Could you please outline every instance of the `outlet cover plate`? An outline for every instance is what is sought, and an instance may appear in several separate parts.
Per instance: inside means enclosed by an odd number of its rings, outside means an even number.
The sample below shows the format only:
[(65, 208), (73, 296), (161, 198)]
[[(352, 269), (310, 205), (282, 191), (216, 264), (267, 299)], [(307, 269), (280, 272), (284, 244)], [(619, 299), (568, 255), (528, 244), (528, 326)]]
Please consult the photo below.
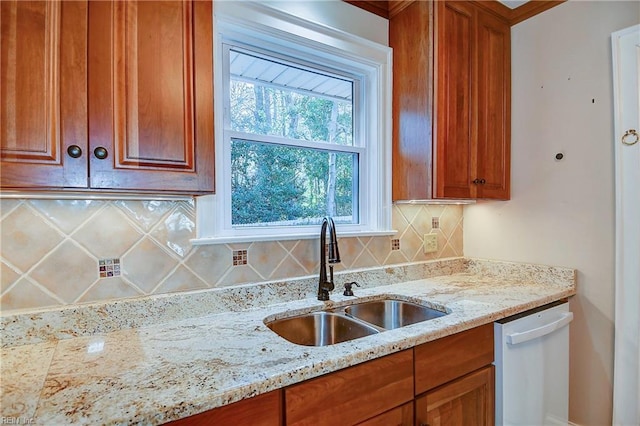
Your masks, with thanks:
[(425, 234), (424, 237), (424, 253), (430, 253), (437, 252), (438, 248), (437, 234)]

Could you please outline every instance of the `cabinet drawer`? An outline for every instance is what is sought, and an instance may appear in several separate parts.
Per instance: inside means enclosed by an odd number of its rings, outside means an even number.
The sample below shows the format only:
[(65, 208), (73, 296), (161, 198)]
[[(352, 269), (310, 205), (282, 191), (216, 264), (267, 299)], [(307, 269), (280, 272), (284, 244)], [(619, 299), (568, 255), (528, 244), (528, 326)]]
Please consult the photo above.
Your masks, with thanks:
[(246, 426), (277, 426), (282, 425), (282, 390), (277, 390), (215, 409), (169, 423), (172, 426), (208, 426), (223, 425)]
[(363, 422), (358, 424), (358, 426), (395, 426), (414, 425), (414, 406), (413, 402), (411, 402), (376, 416)]
[(291, 425), (350, 425), (358, 423), (413, 400), (413, 351), (408, 350), (374, 360), (285, 388), (286, 424)]
[(493, 323), (482, 326), (446, 337), (415, 347), (415, 391), (417, 395), (492, 363), (494, 358)]

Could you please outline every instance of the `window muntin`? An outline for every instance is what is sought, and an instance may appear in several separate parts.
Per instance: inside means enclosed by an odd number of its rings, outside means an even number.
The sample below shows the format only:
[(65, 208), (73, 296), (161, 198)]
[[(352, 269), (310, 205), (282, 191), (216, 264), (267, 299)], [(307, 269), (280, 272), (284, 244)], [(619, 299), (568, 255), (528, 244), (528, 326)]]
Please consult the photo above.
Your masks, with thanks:
[(230, 216), (232, 228), (302, 226), (319, 224), (325, 215), (333, 216), (337, 223), (356, 224), (360, 222), (359, 214), (360, 194), (359, 171), (365, 148), (356, 140), (358, 119), (354, 112), (359, 110), (356, 93), (360, 83), (357, 76), (345, 76), (328, 72), (320, 66), (315, 69), (307, 63), (303, 64), (261, 51), (251, 51), (244, 47), (224, 45), (227, 67), (225, 88), (228, 105), (225, 120), (225, 144), (230, 155)]

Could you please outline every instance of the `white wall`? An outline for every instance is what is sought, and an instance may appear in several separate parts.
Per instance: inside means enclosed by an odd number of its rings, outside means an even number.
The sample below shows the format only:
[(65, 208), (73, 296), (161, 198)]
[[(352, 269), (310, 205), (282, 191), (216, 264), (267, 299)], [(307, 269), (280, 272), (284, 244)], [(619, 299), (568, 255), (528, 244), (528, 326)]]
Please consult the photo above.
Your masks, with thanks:
[[(512, 199), (507, 202), (487, 202), (465, 208), (465, 256), (491, 258), (566, 266), (578, 269), (578, 295), (570, 301), (575, 315), (571, 328), (570, 393), (570, 421), (584, 425), (605, 425), (611, 423), (613, 353), (614, 285), (614, 183), (612, 83), (610, 33), (640, 22), (640, 3), (603, 1), (592, 2), (570, 1), (512, 27)], [(563, 152), (565, 156), (561, 162), (554, 159), (556, 152)]]
[(383, 45), (388, 46), (388, 20), (347, 3), (337, 0), (269, 0), (262, 3), (314, 22), (347, 32)]

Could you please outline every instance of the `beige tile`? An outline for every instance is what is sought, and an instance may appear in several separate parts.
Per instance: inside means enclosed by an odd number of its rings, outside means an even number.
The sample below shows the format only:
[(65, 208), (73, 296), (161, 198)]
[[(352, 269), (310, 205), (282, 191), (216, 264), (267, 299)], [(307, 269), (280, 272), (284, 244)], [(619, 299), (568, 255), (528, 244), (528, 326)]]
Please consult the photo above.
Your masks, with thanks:
[(401, 236), (400, 241), (400, 250), (409, 261), (413, 261), (418, 253), (419, 250), (422, 250), (423, 238), (416, 233), (412, 228), (408, 228), (405, 233)]
[(18, 199), (0, 199), (0, 218), (3, 218), (12, 212), (18, 205), (22, 203), (22, 200)]
[(263, 281), (259, 275), (248, 265), (242, 265), (240, 266), (233, 266), (225, 276), (220, 279), (216, 285), (216, 287), (224, 287), (233, 286), (238, 284), (251, 283)]
[(265, 242), (256, 242), (251, 245), (248, 250), (248, 262), (259, 275), (264, 279), (269, 278), (277, 267), (279, 266), (288, 255), (287, 251), (282, 245), (275, 241), (269, 241)]
[(48, 294), (41, 288), (25, 279), (21, 279), (7, 292), (0, 297), (0, 309), (4, 314), (8, 311), (22, 309), (33, 309), (54, 306), (59, 306), (64, 304), (62, 301), (54, 298)]
[(297, 277), (305, 276), (309, 275), (305, 268), (291, 255), (287, 255), (279, 266), (277, 266), (269, 277), (269, 279), (273, 280), (280, 279), (285, 279)]
[(438, 236), (438, 240), (437, 244), (438, 246), (438, 250), (436, 256), (438, 258), (443, 257), (442, 254), (444, 249), (448, 242), (447, 236), (441, 231), (443, 230), (438, 230), (437, 234)]
[(73, 238), (81, 244), (95, 256), (100, 259), (103, 258), (119, 258), (137, 242), (143, 235), (134, 227), (120, 210), (112, 205), (108, 204), (81, 227), (77, 232), (73, 234)]
[(122, 211), (135, 223), (141, 228), (146, 231), (148, 231), (154, 227), (160, 221), (164, 215), (177, 205), (180, 202), (156, 200), (149, 201), (127, 200), (119, 200), (112, 203)]
[(9, 287), (17, 281), (21, 276), (21, 275), (12, 268), (4, 262), (0, 262), (0, 293), (2, 293)]
[(343, 268), (351, 268), (355, 261), (360, 255), (364, 250), (364, 246), (358, 238), (352, 237), (350, 238), (339, 238), (339, 247), (342, 264)]
[(185, 209), (179, 204), (168, 216), (157, 225), (150, 235), (159, 243), (175, 253), (182, 258), (186, 257), (192, 248), (190, 240), (195, 237), (195, 220), (191, 215), (189, 211)]
[(101, 278), (86, 292), (81, 296), (78, 302), (82, 303), (104, 301), (119, 299), (129, 298), (143, 295), (144, 294), (132, 286), (120, 277), (110, 277), (108, 278)]
[(147, 294), (151, 293), (160, 281), (165, 278), (168, 274), (178, 263), (176, 259), (172, 257), (150, 239), (146, 238), (137, 244), (122, 258), (121, 263), (122, 272), (124, 277), (133, 283)]
[(384, 264), (387, 265), (392, 265), (396, 264), (405, 263), (409, 261), (402, 251), (400, 250), (395, 250), (390, 252), (388, 257), (385, 260)]
[(299, 240), (282, 240), (284, 241), (279, 241), (282, 246), (289, 252), (296, 246)]
[(422, 207), (418, 215), (416, 215), (411, 223), (411, 225), (417, 233), (418, 235), (422, 235), (430, 233), (432, 228), (432, 217), (430, 213), (426, 208)]
[(70, 234), (74, 231), (91, 216), (108, 202), (97, 200), (29, 200), (29, 204), (31, 205), (58, 227), (66, 234)]
[(30, 208), (25, 205), (21, 204), (7, 216), (3, 219), (0, 228), (0, 246), (2, 250), (2, 256), (13, 265), (25, 272), (41, 259), (51, 250), (63, 240), (63, 235), (50, 225)]
[(450, 245), (456, 256), (463, 256), (463, 227), (461, 221), (455, 228), (448, 240), (448, 244)]
[(445, 209), (440, 217), (440, 228), (448, 238), (452, 233), (457, 225), (462, 219), (462, 207), (455, 205), (448, 205)]
[(433, 217), (440, 217), (444, 211), (447, 206), (445, 205), (438, 205), (432, 204), (434, 205), (428, 205), (424, 206), (426, 211)]
[(399, 207), (395, 206), (393, 210), (392, 219), (392, 228), (397, 231), (397, 235), (399, 236), (403, 234), (409, 226), (409, 222), (404, 216), (401, 212)]
[(197, 246), (191, 253), (185, 263), (189, 268), (210, 286), (214, 286), (218, 282), (221, 277), (225, 275), (232, 266), (232, 251), (229, 246), (220, 244), (210, 245)]
[(298, 241), (294, 248), (290, 252), (292, 256), (296, 258), (301, 265), (305, 268), (306, 272), (310, 274), (318, 272), (319, 268), (320, 252), (319, 248), (320, 240), (318, 239), (306, 239)]
[(367, 245), (367, 248), (373, 256), (379, 265), (383, 265), (385, 261), (391, 252), (391, 239), (396, 237), (388, 237), (373, 237)]
[(66, 241), (58, 247), (42, 260), (32, 272), (31, 277), (67, 303), (72, 303), (94, 283), (99, 278), (98, 262), (77, 245), (70, 241)]
[(440, 255), (440, 258), (456, 257), (457, 255), (456, 253), (451, 246), (447, 243), (442, 251)]
[(411, 223), (414, 219), (422, 210), (422, 206), (415, 204), (404, 204), (400, 205), (395, 205), (396, 209), (395, 211), (400, 213), (405, 219), (407, 223)]
[(154, 290), (154, 294), (170, 293), (184, 291), (208, 288), (207, 284), (193, 273), (187, 268), (183, 266), (179, 266), (163, 283)]
[(354, 261), (351, 266), (352, 269), (359, 268), (364, 268), (378, 266), (378, 262), (377, 261), (368, 250), (364, 249), (360, 254)]

